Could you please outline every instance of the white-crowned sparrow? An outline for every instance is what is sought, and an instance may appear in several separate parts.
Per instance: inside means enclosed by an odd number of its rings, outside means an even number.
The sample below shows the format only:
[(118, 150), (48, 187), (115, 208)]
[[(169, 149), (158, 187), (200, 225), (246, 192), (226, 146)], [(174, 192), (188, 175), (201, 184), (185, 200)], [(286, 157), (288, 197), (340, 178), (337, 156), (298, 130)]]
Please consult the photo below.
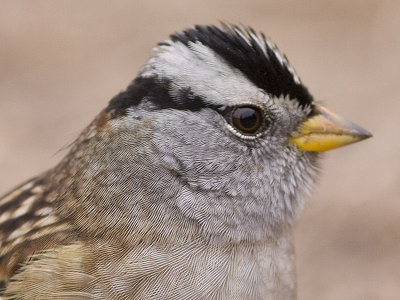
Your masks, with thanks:
[(113, 98), (108, 105), (83, 132), (75, 142), (66, 156), (56, 167), (22, 185), (0, 199), (0, 276), (6, 297), (24, 299), (287, 299), (295, 298), (294, 256), (291, 227), (317, 174), (318, 153), (371, 137), (368, 132), (353, 124), (342, 120), (315, 102), (286, 59), (270, 41), (250, 28), (222, 25), (220, 29), (214, 26), (198, 26), (172, 35), (170, 40), (160, 43), (155, 54), (128, 88)]

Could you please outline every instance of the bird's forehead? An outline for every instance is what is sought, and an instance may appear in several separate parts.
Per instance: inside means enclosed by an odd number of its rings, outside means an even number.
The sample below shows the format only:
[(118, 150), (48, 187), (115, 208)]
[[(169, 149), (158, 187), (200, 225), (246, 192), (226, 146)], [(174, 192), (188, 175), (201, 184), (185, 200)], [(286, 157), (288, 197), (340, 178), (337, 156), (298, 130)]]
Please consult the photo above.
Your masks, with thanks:
[(169, 80), (171, 83), (169, 93), (172, 95), (182, 89), (189, 89), (196, 95), (201, 97), (206, 102), (213, 105), (238, 105), (244, 103), (262, 104), (260, 102), (268, 101), (269, 97), (263, 90), (259, 88), (246, 77), (237, 69), (231, 66), (222, 58), (211, 49), (200, 42), (191, 42), (187, 45), (177, 42), (168, 41), (155, 48), (157, 52), (142, 69), (141, 77), (156, 77)]

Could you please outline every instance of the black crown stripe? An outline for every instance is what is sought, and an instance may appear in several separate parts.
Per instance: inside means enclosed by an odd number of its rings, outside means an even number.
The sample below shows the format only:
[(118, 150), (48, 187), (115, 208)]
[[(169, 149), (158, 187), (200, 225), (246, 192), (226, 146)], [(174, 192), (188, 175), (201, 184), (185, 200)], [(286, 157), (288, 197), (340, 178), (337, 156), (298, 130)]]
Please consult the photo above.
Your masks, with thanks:
[[(224, 29), (214, 26), (199, 26), (171, 35), (172, 41), (181, 43), (188, 45), (192, 42), (199, 42), (207, 46), (213, 50), (231, 65), (238, 69), (250, 80), (257, 86), (272, 95), (278, 97), (287, 95), (290, 99), (297, 100), (301, 106), (311, 105), (313, 98), (305, 86), (300, 83), (296, 82), (295, 78), (287, 65), (281, 63), (275, 53), (276, 49), (270, 48), (263, 34), (257, 35), (252, 29), (247, 27), (242, 30), (238, 27), (225, 25)], [(261, 48), (257, 40), (261, 41), (265, 47), (266, 52)]]

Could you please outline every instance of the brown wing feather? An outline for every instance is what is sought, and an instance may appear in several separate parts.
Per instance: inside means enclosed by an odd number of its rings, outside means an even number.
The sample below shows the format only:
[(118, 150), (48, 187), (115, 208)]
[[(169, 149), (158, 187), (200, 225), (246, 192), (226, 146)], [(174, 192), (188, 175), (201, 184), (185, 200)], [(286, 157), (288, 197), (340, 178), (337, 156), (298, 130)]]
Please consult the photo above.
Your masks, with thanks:
[(74, 240), (74, 236), (70, 227), (65, 221), (59, 219), (57, 215), (53, 213), (52, 203), (47, 200), (46, 181), (46, 176), (43, 176), (31, 179), (4, 196), (0, 198), (0, 287), (5, 284), (10, 277), (15, 273), (20, 266), (36, 252), (55, 247), (59, 245), (64, 245)]

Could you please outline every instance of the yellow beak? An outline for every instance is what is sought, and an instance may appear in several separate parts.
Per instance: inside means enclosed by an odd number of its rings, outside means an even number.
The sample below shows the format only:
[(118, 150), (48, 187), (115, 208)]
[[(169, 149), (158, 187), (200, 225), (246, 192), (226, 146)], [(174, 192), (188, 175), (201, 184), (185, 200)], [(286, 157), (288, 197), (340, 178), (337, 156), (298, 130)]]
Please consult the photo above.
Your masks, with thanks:
[(330, 150), (350, 144), (363, 140), (372, 136), (368, 131), (351, 122), (345, 120), (330, 111), (322, 106), (316, 104), (315, 109), (315, 114), (302, 122), (298, 128), (289, 139), (289, 142), (295, 145), (302, 151), (310, 151), (321, 152)]

